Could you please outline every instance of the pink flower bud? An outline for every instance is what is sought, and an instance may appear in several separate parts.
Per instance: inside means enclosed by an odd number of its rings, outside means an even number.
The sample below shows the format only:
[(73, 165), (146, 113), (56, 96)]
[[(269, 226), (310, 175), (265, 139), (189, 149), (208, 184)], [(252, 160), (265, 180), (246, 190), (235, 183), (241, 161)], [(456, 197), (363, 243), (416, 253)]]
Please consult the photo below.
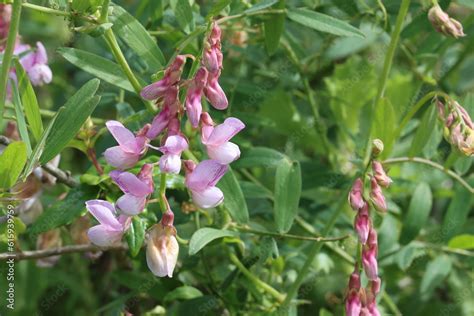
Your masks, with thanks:
[(345, 311), (346, 309), (346, 316), (359, 316), (361, 311), (362, 306), (359, 294), (357, 291), (349, 291), (349, 293), (347, 297), (346, 298)]
[(439, 5), (435, 5), (430, 9), (428, 14), (428, 18), (433, 26), (437, 32), (441, 33), (447, 36), (451, 36), (455, 38), (461, 37), (465, 36), (462, 25), (457, 20), (450, 18), (448, 14), (442, 10)]
[(362, 254), (362, 264), (364, 268), (364, 270), (369, 280), (373, 280), (377, 279), (378, 275), (378, 265), (376, 257), (376, 247), (369, 247), (365, 246), (363, 249)]
[(354, 182), (351, 190), (349, 193), (348, 200), (352, 209), (357, 211), (358, 210), (363, 207), (365, 203), (363, 199), (362, 193), (363, 189), (363, 183), (361, 179), (357, 178)]
[(220, 110), (226, 109), (228, 105), (228, 101), (224, 91), (220, 86), (218, 82), (218, 78), (220, 74), (220, 70), (217, 74), (209, 74), (206, 85), (204, 89), (204, 92), (208, 100), (213, 107)]
[(368, 205), (366, 202), (363, 207), (359, 209), (359, 210), (355, 218), (354, 225), (354, 226), (359, 238), (359, 240), (362, 244), (366, 243), (368, 238), (371, 225), (371, 223), (368, 210)]
[(179, 252), (179, 245), (176, 238), (176, 229), (172, 226), (165, 226), (161, 223), (152, 226), (148, 239), (146, 254), (147, 265), (154, 275), (161, 277), (166, 277), (164, 276), (172, 277), (176, 265)]
[(379, 185), (374, 177), (372, 177), (371, 180), (371, 190), (370, 194), (371, 200), (373, 204), (376, 209), (377, 210), (381, 212), (386, 212), (387, 208), (385, 200), (385, 198)]
[(202, 111), (201, 99), (204, 87), (207, 81), (208, 73), (205, 68), (200, 68), (197, 72), (194, 79), (190, 84), (187, 93), (186, 100), (185, 104), (188, 117), (191, 124), (194, 128), (198, 127)]
[(170, 87), (175, 84), (179, 81), (182, 73), (183, 67), (186, 61), (186, 56), (182, 55), (178, 55), (170, 66), (166, 70), (162, 79), (143, 88), (140, 94), (142, 98), (149, 100), (154, 100), (164, 96)]
[(392, 180), (388, 177), (383, 168), (381, 163), (378, 161), (373, 161), (372, 165), (373, 173), (374, 171), (374, 176), (378, 184), (383, 187), (387, 188), (392, 182)]

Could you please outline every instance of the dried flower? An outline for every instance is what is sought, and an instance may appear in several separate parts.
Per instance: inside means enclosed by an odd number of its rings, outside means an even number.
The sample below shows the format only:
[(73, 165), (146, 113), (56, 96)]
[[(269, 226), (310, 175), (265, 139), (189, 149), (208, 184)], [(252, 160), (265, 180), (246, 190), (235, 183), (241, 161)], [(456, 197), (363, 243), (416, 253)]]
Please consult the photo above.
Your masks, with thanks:
[(454, 19), (449, 17), (447, 13), (443, 11), (439, 5), (435, 5), (429, 10), (428, 14), (428, 18), (433, 26), (437, 32), (441, 33), (447, 36), (451, 36), (455, 38), (466, 36), (463, 32), (463, 28), (461, 23)]

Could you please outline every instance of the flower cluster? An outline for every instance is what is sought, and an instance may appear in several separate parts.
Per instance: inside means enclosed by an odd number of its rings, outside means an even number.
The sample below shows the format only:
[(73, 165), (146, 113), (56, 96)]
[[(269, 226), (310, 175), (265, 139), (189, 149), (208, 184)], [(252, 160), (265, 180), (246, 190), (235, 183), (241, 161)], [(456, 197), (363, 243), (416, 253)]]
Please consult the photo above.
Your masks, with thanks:
[(438, 100), (437, 102), (438, 112), (440, 118), (444, 126), (444, 133), (445, 139), (459, 150), (459, 151), (468, 156), (474, 155), (474, 125), (467, 111), (455, 101), (450, 100), (445, 104)]
[[(216, 185), (228, 169), (228, 165), (240, 157), (240, 148), (229, 140), (246, 126), (238, 119), (230, 117), (220, 124), (215, 124), (209, 113), (202, 111), (202, 101), (203, 95), (215, 109), (226, 109), (229, 103), (218, 81), (222, 68), (221, 31), (217, 23), (213, 23), (205, 44), (201, 66), (190, 81), (180, 80), (188, 56), (178, 55), (165, 70), (162, 79), (145, 87), (140, 94), (145, 99), (154, 101), (161, 109), (150, 124), (146, 124), (135, 134), (118, 121), (107, 121), (106, 126), (119, 145), (107, 149), (103, 154), (107, 163), (118, 169), (111, 172), (110, 176), (124, 194), (118, 199), (114, 205), (106, 201), (96, 200), (86, 202), (87, 209), (98, 220), (99, 225), (92, 227), (87, 235), (95, 245), (106, 246), (119, 242), (130, 225), (131, 217), (140, 214), (146, 207), (147, 202), (154, 191), (153, 174), (154, 164), (145, 164), (137, 175), (124, 170), (134, 167), (150, 147), (162, 153), (158, 163), (160, 172), (178, 174), (182, 167), (181, 154), (189, 148), (188, 138), (181, 132), (181, 121), (185, 111), (192, 127), (200, 130), (201, 141), (206, 149), (209, 159), (197, 163), (191, 160), (184, 161), (185, 183), (190, 192), (193, 201), (198, 207), (206, 209), (218, 206), (224, 199), (223, 193)], [(163, 214), (160, 222), (152, 226), (148, 236), (146, 256), (149, 268), (156, 276), (172, 276), (176, 264), (179, 251), (176, 229), (173, 225), (174, 215), (165, 196), (160, 196)], [(184, 108), (179, 99), (180, 87), (188, 87)], [(156, 147), (149, 144), (160, 136), (160, 146)]]
[(445, 12), (442, 9), (439, 5), (435, 5), (429, 10), (428, 14), (428, 18), (431, 23), (437, 32), (441, 33), (447, 36), (450, 36), (456, 38), (466, 36), (463, 32), (463, 27), (461, 23), (456, 20), (452, 18)]
[[(18, 56), (20, 63), (25, 70), (32, 84), (38, 86), (52, 82), (52, 72), (48, 65), (48, 57), (45, 48), (41, 42), (37, 42), (34, 48), (27, 44), (22, 43), (21, 37), (17, 37), (14, 50), (14, 55)], [(4, 52), (5, 48), (6, 39), (8, 35), (8, 31), (10, 26), (11, 16), (11, 5), (0, 4), (0, 54)], [(16, 74), (13, 68), (10, 73), (10, 78), (16, 81)]]
[[(377, 259), (378, 247), (377, 232), (373, 226), (369, 211), (369, 203), (364, 196), (364, 184), (361, 178), (357, 178), (354, 183), (348, 197), (351, 208), (357, 212), (354, 222), (354, 228), (357, 233), (359, 242), (362, 246), (361, 260), (361, 264), (369, 281), (367, 289), (361, 288), (359, 263), (356, 263), (355, 270), (350, 277), (347, 295), (346, 296), (346, 314), (350, 316), (369, 315), (376, 316), (380, 315), (377, 308), (375, 299), (380, 290), (380, 285), (381, 281), (378, 275), (378, 264)], [(381, 187), (388, 187), (392, 181), (386, 174), (380, 162), (374, 160), (372, 163), (372, 175), (370, 175), (370, 201), (374, 208), (379, 211), (385, 212), (387, 208), (385, 199)]]

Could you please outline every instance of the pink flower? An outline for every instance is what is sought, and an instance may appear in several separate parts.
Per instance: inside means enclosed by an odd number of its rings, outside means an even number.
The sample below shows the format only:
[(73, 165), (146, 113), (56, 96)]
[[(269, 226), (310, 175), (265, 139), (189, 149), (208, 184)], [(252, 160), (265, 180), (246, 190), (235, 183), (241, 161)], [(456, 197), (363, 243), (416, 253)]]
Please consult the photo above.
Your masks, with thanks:
[(204, 120), (202, 119), (203, 123), (202, 132), (202, 143), (206, 146), (209, 157), (217, 161), (222, 164), (229, 164), (240, 157), (240, 152), (239, 147), (235, 144), (228, 141), (246, 126), (238, 118), (228, 118), (221, 124), (215, 127), (211, 125), (205, 125), (204, 122), (210, 120), (208, 113), (203, 113)]
[(91, 227), (88, 231), (88, 236), (92, 243), (96, 244), (98, 246), (102, 247), (114, 245), (120, 241), (124, 233), (128, 228), (130, 224), (130, 217), (123, 215), (118, 215), (111, 203), (101, 200), (91, 200), (86, 202), (86, 208), (97, 220), (101, 224)]
[(193, 202), (198, 206), (205, 209), (214, 207), (222, 203), (224, 198), (222, 191), (215, 186), (229, 168), (214, 160), (204, 160), (196, 166), (191, 162), (188, 161), (185, 163), (187, 171), (185, 183), (191, 192)]
[(365, 272), (369, 280), (378, 280), (378, 264), (376, 259), (378, 250), (377, 238), (377, 234), (375, 230), (371, 229), (369, 233), (369, 238), (368, 236), (367, 244), (363, 247), (362, 254), (362, 263)]
[(138, 161), (140, 157), (146, 150), (146, 145), (149, 140), (145, 135), (149, 129), (149, 125), (147, 125), (136, 136), (129, 130), (123, 126), (123, 124), (117, 121), (108, 121), (106, 125), (111, 134), (118, 142), (119, 146), (112, 147), (107, 149), (104, 154), (107, 163), (119, 169), (126, 169), (134, 166)]
[(186, 56), (178, 55), (170, 66), (166, 70), (162, 79), (143, 88), (140, 94), (142, 98), (149, 100), (154, 100), (159, 98), (163, 96), (170, 87), (175, 84), (179, 81), (182, 73), (183, 67), (186, 61)]
[(176, 265), (179, 252), (179, 245), (176, 238), (176, 230), (172, 223), (168, 225), (164, 225), (162, 222), (152, 226), (148, 239), (146, 254), (147, 265), (154, 275), (161, 277), (167, 276), (171, 278)]
[(348, 287), (348, 292), (346, 296), (346, 302), (345, 306), (346, 310), (346, 316), (359, 316), (361, 309), (362, 305), (360, 297), (360, 288), (361, 286), (360, 277), (357, 266), (352, 274), (351, 274)]
[[(48, 59), (47, 54), (45, 48), (41, 42), (37, 42), (36, 45), (37, 46), (36, 51), (29, 53), (22, 57), (20, 57), (20, 63), (27, 73), (33, 85), (38, 86), (52, 82), (52, 72), (48, 65)], [(14, 54), (19, 55), (31, 49), (29, 45), (18, 44), (15, 48)]]
[(374, 177), (372, 177), (371, 180), (371, 190), (370, 194), (371, 200), (376, 210), (383, 212), (386, 212), (387, 208), (385, 198), (379, 185)]
[(349, 193), (348, 199), (352, 209), (357, 211), (358, 210), (363, 207), (365, 203), (363, 199), (362, 193), (363, 189), (363, 183), (361, 179), (357, 178), (354, 182), (351, 190)]
[(125, 194), (116, 201), (116, 206), (121, 212), (130, 216), (137, 215), (145, 208), (148, 195), (152, 193), (154, 189), (153, 178), (152, 180), (153, 172), (153, 165), (149, 164), (144, 164), (137, 176), (129, 172), (124, 172), (117, 170), (112, 171), (110, 175), (113, 180)]
[(177, 174), (180, 172), (181, 164), (181, 153), (188, 148), (188, 142), (183, 136), (179, 135), (172, 135), (167, 137), (164, 145), (158, 148), (163, 154), (160, 159), (159, 163), (161, 172), (168, 173), (173, 173)]
[(206, 97), (212, 106), (217, 109), (222, 110), (228, 108), (228, 101), (224, 91), (220, 86), (218, 82), (219, 74), (220, 76), (220, 71), (216, 74), (210, 73), (207, 79), (207, 82), (204, 91)]
[(449, 17), (449, 15), (445, 12), (442, 9), (439, 5), (435, 5), (429, 10), (428, 14), (428, 18), (436, 31), (445, 35), (450, 36), (456, 38), (466, 36), (463, 32), (463, 27), (461, 23), (454, 19)]
[(383, 187), (387, 188), (393, 181), (388, 177), (383, 168), (381, 163), (378, 161), (373, 161), (372, 165), (373, 173), (374, 171), (374, 176), (378, 184)]
[(194, 128), (197, 128), (199, 124), (199, 120), (202, 112), (202, 108), (201, 99), (204, 87), (207, 81), (208, 73), (205, 68), (200, 68), (197, 72), (194, 78), (191, 82), (188, 89), (185, 104), (188, 117), (191, 124)]
[(355, 218), (354, 225), (354, 226), (359, 238), (359, 240), (362, 244), (366, 243), (371, 225), (370, 218), (368, 210), (369, 206), (366, 202), (363, 207), (359, 209), (359, 210)]

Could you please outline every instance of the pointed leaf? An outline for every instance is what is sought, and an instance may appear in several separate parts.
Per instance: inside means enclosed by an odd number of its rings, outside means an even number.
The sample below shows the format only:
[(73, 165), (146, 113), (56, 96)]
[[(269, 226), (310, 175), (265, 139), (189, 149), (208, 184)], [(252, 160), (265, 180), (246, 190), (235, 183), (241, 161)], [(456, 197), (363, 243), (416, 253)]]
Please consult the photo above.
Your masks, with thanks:
[[(285, 16), (284, 14), (274, 14), (269, 19), (264, 22), (265, 42), (266, 49), (269, 55), (273, 55), (276, 51), (279, 46), (281, 36), (284, 30)], [(277, 6), (276, 4), (275, 9), (284, 9), (286, 0), (279, 0)]]
[(126, 238), (129, 247), (130, 253), (132, 257), (136, 257), (140, 251), (145, 239), (146, 224), (144, 220), (137, 216), (133, 216), (131, 224), (129, 230), (127, 231)]
[(18, 88), (15, 82), (11, 79), (10, 84), (12, 88), (13, 97), (13, 102), (15, 109), (15, 111), (17, 126), (21, 139), (25, 143), (28, 157), (30, 155), (32, 150), (30, 141), (27, 127), (23, 111), (23, 108), (19, 94)]
[(0, 189), (8, 189), (12, 187), (16, 182), (26, 163), (27, 157), (26, 146), (24, 142), (19, 141), (17, 142), (13, 142), (8, 145), (0, 156)]
[(201, 249), (214, 240), (226, 237), (235, 237), (239, 235), (234, 232), (226, 230), (221, 230), (213, 228), (201, 228), (192, 235), (189, 245), (189, 255), (193, 255), (200, 251)]
[(249, 216), (246, 202), (240, 186), (232, 170), (229, 168), (228, 172), (221, 179), (218, 184), (218, 187), (223, 191), (224, 195), (224, 205), (231, 215), (234, 220), (241, 224), (248, 222)]
[(424, 182), (420, 182), (417, 186), (414, 191), (409, 206), (407, 214), (406, 214), (400, 238), (400, 244), (407, 244), (417, 236), (420, 231), (425, 225), (431, 210), (432, 202), (432, 195), (431, 190), (428, 184)]
[(286, 232), (291, 228), (298, 209), (302, 188), (301, 171), (299, 161), (291, 162), (286, 159), (280, 163), (276, 171), (274, 197), (275, 195), (274, 210), (274, 214), (276, 226), (279, 232)]

